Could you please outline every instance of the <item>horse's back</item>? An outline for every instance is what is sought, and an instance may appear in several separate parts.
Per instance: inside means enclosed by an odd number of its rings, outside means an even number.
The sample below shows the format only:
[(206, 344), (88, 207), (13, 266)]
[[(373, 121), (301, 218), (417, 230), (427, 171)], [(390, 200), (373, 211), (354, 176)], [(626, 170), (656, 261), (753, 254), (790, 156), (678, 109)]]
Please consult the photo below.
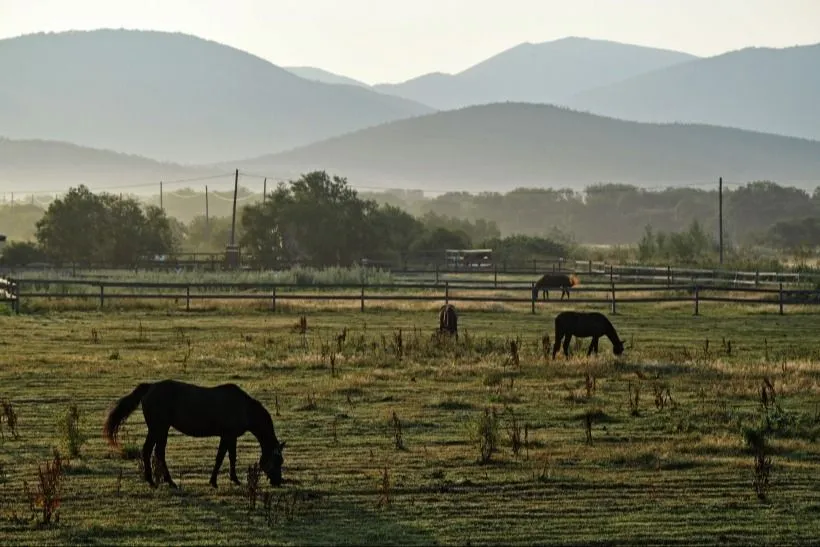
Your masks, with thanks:
[(603, 313), (596, 312), (562, 311), (555, 317), (555, 325), (556, 331), (566, 332), (576, 336), (584, 337), (601, 335), (611, 324), (607, 317)]
[(173, 380), (165, 380), (155, 384), (151, 391), (143, 399), (143, 412), (147, 421), (164, 422), (185, 434), (192, 436), (220, 436), (226, 433), (239, 435), (247, 429), (248, 406), (252, 398), (237, 385), (230, 383), (213, 386), (204, 386)]

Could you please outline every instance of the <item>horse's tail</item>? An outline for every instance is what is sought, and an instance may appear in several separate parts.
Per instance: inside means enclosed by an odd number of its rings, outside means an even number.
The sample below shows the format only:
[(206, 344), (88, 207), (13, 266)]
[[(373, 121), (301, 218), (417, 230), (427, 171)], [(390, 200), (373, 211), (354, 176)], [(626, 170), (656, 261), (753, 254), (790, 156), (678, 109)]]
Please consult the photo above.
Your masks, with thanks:
[(570, 274), (569, 276), (569, 280), (570, 286), (575, 286), (580, 284), (580, 279), (574, 274)]
[(103, 431), (103, 435), (108, 444), (116, 448), (119, 446), (117, 436), (120, 426), (139, 405), (143, 396), (155, 384), (149, 383), (141, 383), (129, 394), (119, 399), (109, 413), (105, 421)]

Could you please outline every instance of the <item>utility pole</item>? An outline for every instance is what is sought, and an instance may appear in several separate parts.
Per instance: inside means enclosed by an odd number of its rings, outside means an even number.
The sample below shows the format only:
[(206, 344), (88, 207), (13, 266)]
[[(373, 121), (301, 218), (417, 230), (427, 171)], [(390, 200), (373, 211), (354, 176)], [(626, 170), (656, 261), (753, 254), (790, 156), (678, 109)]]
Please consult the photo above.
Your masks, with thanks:
[(163, 184), (161, 180), (159, 184), (160, 186), (160, 207), (163, 211), (164, 210), (163, 199)]
[(722, 191), (723, 187), (722, 178), (721, 176), (719, 179), (719, 260), (721, 267), (723, 264), (724, 251), (723, 232), (723, 195)]
[(263, 183), (263, 203), (265, 203), (266, 199), (267, 189), (266, 191), (267, 185), (267, 179), (265, 176)]
[(234, 192), (232, 214), (232, 221), (230, 238), (230, 242), (227, 247), (226, 252), (226, 261), (229, 268), (233, 269), (238, 268), (240, 264), (239, 255), (239, 250), (238, 245), (235, 244), (235, 232), (236, 210), (239, 171), (236, 168), (235, 176)]
[(232, 221), (230, 243), (231, 247), (235, 245), (235, 228), (236, 212), (236, 208), (238, 185), (238, 175), (239, 177), (238, 168), (235, 171), (235, 182), (233, 199), (232, 214)]
[(209, 204), (208, 187), (206, 184), (205, 189), (205, 221), (206, 235), (209, 235)]

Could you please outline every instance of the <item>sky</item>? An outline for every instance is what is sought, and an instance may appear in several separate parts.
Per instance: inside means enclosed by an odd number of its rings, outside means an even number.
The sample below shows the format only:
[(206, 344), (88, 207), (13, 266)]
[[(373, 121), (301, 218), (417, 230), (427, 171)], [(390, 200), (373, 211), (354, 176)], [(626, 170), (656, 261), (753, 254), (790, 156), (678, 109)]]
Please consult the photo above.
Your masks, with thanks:
[(0, 0), (0, 39), (33, 33), (104, 28), (148, 29), (187, 33), (242, 49), (281, 66), (315, 66), (369, 83), (399, 82), (430, 72), (457, 72), (519, 43), (551, 41), (572, 35), (677, 50), (706, 57), (745, 47), (786, 47), (820, 42), (820, 0), (507, 0), (492, 2), (485, 0)]

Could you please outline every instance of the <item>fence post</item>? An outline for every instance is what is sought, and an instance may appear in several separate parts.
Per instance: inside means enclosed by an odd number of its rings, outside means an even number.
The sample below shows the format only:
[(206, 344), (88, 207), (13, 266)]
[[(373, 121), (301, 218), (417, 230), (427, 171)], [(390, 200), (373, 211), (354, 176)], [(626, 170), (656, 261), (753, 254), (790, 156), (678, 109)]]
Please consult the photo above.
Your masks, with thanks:
[(497, 283), (498, 285), (497, 277), (498, 273), (496, 264), (495, 266), (494, 264), (494, 288), (497, 289)]
[(696, 284), (694, 287), (694, 315), (699, 315), (699, 288)]
[(190, 285), (186, 285), (186, 311), (190, 311)]
[(667, 286), (668, 288), (671, 287), (672, 281), (672, 276), (671, 267), (669, 264), (667, 267)]
[(364, 282), (361, 286), (360, 312), (364, 312), (365, 306), (365, 287)]
[(758, 287), (759, 283), (759, 271), (758, 269), (755, 273), (755, 287)]
[(439, 266), (438, 262), (436, 262), (435, 267), (435, 284), (438, 285), (439, 283)]
[(272, 300), (271, 304), (272, 306), (271, 310), (272, 312), (276, 312), (276, 288), (275, 285), (272, 289)]
[(100, 302), (100, 309), (102, 309), (104, 304), (104, 286), (101, 282), (100, 287), (100, 292), (99, 296)]
[(588, 260), (588, 275), (592, 275), (592, 262), (591, 260), (592, 259)]
[(449, 282), (447, 281), (445, 281), (445, 305), (449, 304)]
[(531, 282), (531, 313), (535, 315), (535, 305), (537, 297), (537, 294), (535, 290), (535, 282)]
[(783, 310), (784, 302), (783, 285), (782, 280), (779, 285), (779, 314), (782, 315), (784, 314), (784, 308)]
[(616, 310), (616, 294), (615, 285), (612, 281), (611, 286), (612, 303), (611, 310), (612, 314), (614, 315), (617, 313)]
[(610, 264), (610, 283), (613, 284), (614, 282), (614, 265), (612, 264)]
[(20, 307), (20, 282), (16, 280), (12, 280), (12, 295), (15, 297), (12, 303), (12, 307), (15, 313), (15, 314), (19, 315)]

